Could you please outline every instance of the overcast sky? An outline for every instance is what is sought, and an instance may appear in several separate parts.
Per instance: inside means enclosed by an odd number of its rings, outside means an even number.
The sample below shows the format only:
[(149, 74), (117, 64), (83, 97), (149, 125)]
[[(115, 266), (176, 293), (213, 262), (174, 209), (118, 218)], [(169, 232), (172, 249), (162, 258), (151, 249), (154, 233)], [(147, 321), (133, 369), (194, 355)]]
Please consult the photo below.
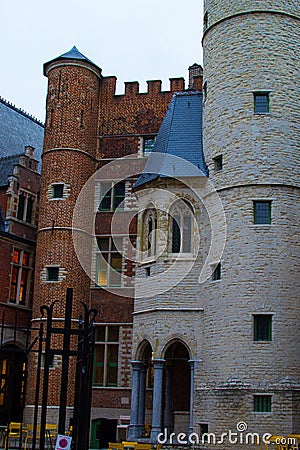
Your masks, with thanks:
[(1, 63), (0, 95), (43, 121), (45, 116), (45, 103), (47, 80), (42, 74), (42, 64), (70, 50), (73, 45), (102, 69), (102, 75), (117, 75), (117, 93), (123, 93), (124, 81), (140, 81), (140, 91), (146, 91), (146, 80), (159, 79), (163, 80), (163, 90), (169, 90), (169, 77), (184, 76), (187, 81), (187, 67), (195, 62), (202, 64), (201, 36), (202, 32), (202, 0), (115, 0), (0, 0), (0, 9), (1, 25), (0, 29)]

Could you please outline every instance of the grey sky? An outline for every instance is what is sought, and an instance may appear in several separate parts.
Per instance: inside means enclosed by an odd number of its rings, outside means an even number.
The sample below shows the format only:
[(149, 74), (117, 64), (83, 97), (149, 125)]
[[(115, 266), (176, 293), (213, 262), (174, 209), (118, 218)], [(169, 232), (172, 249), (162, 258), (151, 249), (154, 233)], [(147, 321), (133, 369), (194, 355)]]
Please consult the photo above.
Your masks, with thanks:
[(201, 37), (202, 33), (202, 0), (116, 0), (51, 0), (47, 2), (43, 0), (0, 0), (1, 25), (0, 30), (1, 54), (2, 60), (0, 86), (0, 95), (40, 119), (44, 121), (47, 80), (42, 74), (42, 64), (68, 51), (74, 44), (86, 56), (102, 68), (103, 76), (116, 75), (118, 79), (117, 92), (122, 93), (124, 88), (123, 81), (140, 81), (140, 91), (146, 91), (146, 80), (163, 79), (163, 90), (169, 90), (169, 77), (184, 76), (187, 81), (187, 67), (195, 62), (202, 63)]

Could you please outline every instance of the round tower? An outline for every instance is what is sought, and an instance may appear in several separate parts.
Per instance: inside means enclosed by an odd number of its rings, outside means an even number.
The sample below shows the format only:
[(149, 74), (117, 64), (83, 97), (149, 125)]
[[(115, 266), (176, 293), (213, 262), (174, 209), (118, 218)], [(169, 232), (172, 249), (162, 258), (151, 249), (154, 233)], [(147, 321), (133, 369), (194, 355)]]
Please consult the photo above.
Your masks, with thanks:
[[(58, 320), (64, 317), (66, 293), (67, 288), (73, 288), (73, 306), (72, 317), (78, 318), (80, 310), (82, 313), (82, 301), (89, 305), (90, 293), (90, 280), (81, 267), (74, 250), (72, 238), (72, 217), (76, 200), (83, 186), (96, 169), (97, 134), (98, 126), (99, 88), (101, 77), (101, 69), (79, 52), (75, 46), (70, 51), (49, 62), (44, 65), (44, 75), (48, 77), (48, 92), (46, 106), (46, 117), (39, 211), (39, 223), (37, 239), (35, 289), (33, 312), (33, 323), (38, 325), (40, 316), (40, 306), (49, 305), (55, 300), (59, 300), (53, 311), (53, 317)], [(61, 364), (60, 357), (54, 356), (48, 393), (48, 405), (56, 407), (59, 403), (59, 388), (53, 386), (60, 386)], [(71, 405), (75, 396), (71, 387), (68, 391), (68, 404)], [(28, 389), (29, 395), (34, 392), (35, 380), (31, 379), (32, 386)], [(52, 421), (57, 422), (57, 417), (53, 416)], [(29, 398), (29, 403), (33, 404), (33, 398)], [(74, 379), (72, 385), (74, 389)]]
[(283, 435), (299, 431), (299, 415), (298, 411), (300, 375), (299, 286), (299, 178), (300, 121), (299, 94), (300, 4), (293, 0), (204, 0), (204, 76), (203, 131), (204, 153), (210, 179), (214, 184), (223, 202), (227, 224), (227, 240), (222, 258), (211, 279), (200, 287), (204, 310), (203, 317), (203, 359), (197, 394), (196, 422), (209, 424), (209, 430), (219, 432), (237, 431), (236, 424), (245, 420), (249, 432)]

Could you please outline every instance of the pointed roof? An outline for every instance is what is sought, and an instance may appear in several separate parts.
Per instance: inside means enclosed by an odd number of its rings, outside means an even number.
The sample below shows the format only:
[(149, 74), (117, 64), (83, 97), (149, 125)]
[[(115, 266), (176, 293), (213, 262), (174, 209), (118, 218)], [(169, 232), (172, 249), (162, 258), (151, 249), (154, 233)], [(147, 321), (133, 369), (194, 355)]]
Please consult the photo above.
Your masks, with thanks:
[(159, 177), (208, 176), (207, 167), (204, 160), (202, 141), (202, 92), (188, 92), (174, 93), (167, 112), (164, 118), (157, 137), (153, 150), (148, 159), (144, 172), (139, 178), (134, 186), (135, 188)]
[(69, 51), (48, 62), (47, 61), (44, 65), (44, 70), (43, 72), (46, 77), (47, 75), (47, 69), (49, 65), (55, 62), (57, 62), (61, 60), (71, 60), (84, 61), (89, 63), (90, 64), (99, 71), (101, 76), (101, 68), (100, 68), (94, 63), (79, 51), (75, 45)]

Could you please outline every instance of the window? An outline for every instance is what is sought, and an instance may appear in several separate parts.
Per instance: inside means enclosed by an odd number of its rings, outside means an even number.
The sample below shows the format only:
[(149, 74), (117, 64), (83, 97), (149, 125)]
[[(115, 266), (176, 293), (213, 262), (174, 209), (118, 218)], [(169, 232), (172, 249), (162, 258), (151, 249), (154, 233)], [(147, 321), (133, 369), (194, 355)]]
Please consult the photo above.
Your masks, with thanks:
[(221, 263), (219, 263), (216, 267), (212, 275), (212, 280), (214, 281), (221, 280), (222, 274), (221, 267)]
[(59, 281), (59, 267), (57, 266), (50, 266), (46, 268), (47, 272), (47, 281)]
[(114, 183), (112, 182), (106, 182), (101, 184), (100, 190), (101, 200), (99, 207), (99, 211), (107, 211), (116, 210), (119, 206), (125, 199), (125, 182)]
[(64, 198), (64, 184), (62, 183), (57, 183), (52, 185), (53, 194), (53, 198), (56, 199), (60, 199)]
[(269, 113), (269, 93), (265, 92), (257, 92), (255, 93), (254, 94), (254, 112), (257, 113)]
[(97, 239), (98, 246), (100, 251), (96, 257), (96, 284), (99, 286), (103, 286), (120, 287), (122, 279), (122, 256), (120, 252), (119, 252), (122, 248), (122, 238), (102, 237)]
[(192, 210), (189, 204), (184, 200), (179, 200), (175, 202), (170, 211), (170, 227), (171, 237), (170, 241), (172, 253), (191, 253), (192, 249), (192, 219), (193, 215)]
[(254, 395), (254, 412), (272, 412), (271, 405), (272, 396), (270, 395)]
[(223, 168), (223, 164), (222, 155), (220, 155), (218, 156), (214, 158), (213, 157), (214, 165), (214, 170), (217, 171), (221, 171)]
[(31, 223), (32, 221), (34, 198), (32, 195), (22, 192), (19, 195), (18, 203), (17, 218), (19, 220), (26, 221), (27, 223)]
[(94, 368), (93, 384), (96, 386), (109, 387), (116, 387), (118, 384), (118, 361), (119, 339), (119, 327), (114, 325), (96, 326), (95, 339)]
[(254, 327), (254, 334), (253, 332), (254, 341), (272, 341), (272, 315), (268, 314), (264, 314), (262, 315), (254, 315), (254, 319), (253, 323)]
[(203, 28), (203, 32), (205, 32), (208, 27), (208, 12), (205, 12), (204, 17)]
[(155, 142), (155, 136), (148, 136), (143, 138), (143, 153), (146, 157), (147, 156), (152, 152)]
[(201, 423), (199, 424), (200, 428), (200, 433), (201, 443), (204, 444), (210, 443), (208, 439), (208, 424), (206, 423)]
[(25, 306), (27, 302), (29, 297), (29, 293), (31, 273), (31, 255), (27, 252), (22, 250), (14, 249), (13, 253), (12, 268), (11, 276), (10, 293), (10, 297), (9, 299), (10, 303), (18, 304)]
[(267, 225), (271, 224), (271, 201), (255, 201), (253, 202), (254, 212), (254, 224), (267, 224)]

